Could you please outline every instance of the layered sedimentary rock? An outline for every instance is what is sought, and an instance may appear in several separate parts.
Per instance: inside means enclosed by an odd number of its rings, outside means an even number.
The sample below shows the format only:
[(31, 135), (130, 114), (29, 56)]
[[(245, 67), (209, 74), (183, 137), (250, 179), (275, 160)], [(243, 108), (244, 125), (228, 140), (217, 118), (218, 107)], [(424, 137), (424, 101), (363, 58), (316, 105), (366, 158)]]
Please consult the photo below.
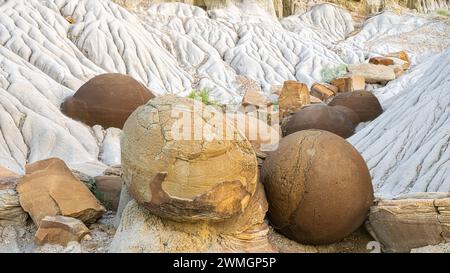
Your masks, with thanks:
[(21, 206), (20, 207), (19, 197), (16, 191), (16, 186), (20, 179), (19, 175), (14, 173), (7, 169), (0, 166), (0, 226), (13, 225), (18, 225), (16, 226), (24, 225), (28, 216), (23, 210)]
[(382, 245), (385, 252), (408, 252), (412, 249), (429, 245), (434, 245), (450, 241), (450, 198), (448, 196), (438, 196), (433, 199), (433, 194), (421, 196), (413, 197), (398, 200), (384, 200), (380, 201), (374, 206), (371, 209), (367, 223), (368, 229), (371, 233)]
[(74, 241), (79, 242), (85, 235), (89, 233), (89, 229), (83, 224), (83, 222), (75, 218), (62, 216), (45, 216), (42, 220), (40, 225), (35, 235), (35, 239), (36, 243), (41, 244), (56, 244), (66, 246), (69, 242)]
[(220, 252), (273, 252), (274, 250), (267, 240), (268, 227), (264, 220), (267, 209), (267, 203), (263, 187), (259, 184), (246, 209), (241, 213), (229, 219), (217, 222), (204, 221), (188, 222), (177, 222), (152, 214), (133, 200), (129, 202), (123, 212), (118, 229), (109, 249), (109, 252)]
[(24, 210), (29, 213), (35, 224), (39, 226), (44, 217), (60, 215), (76, 218), (84, 222), (89, 223), (95, 222), (105, 211), (104, 207), (100, 205), (96, 198), (82, 182), (74, 177), (72, 173), (62, 160), (56, 158), (52, 158), (27, 165), (25, 174), (20, 181), (17, 187), (20, 199), (20, 203)]

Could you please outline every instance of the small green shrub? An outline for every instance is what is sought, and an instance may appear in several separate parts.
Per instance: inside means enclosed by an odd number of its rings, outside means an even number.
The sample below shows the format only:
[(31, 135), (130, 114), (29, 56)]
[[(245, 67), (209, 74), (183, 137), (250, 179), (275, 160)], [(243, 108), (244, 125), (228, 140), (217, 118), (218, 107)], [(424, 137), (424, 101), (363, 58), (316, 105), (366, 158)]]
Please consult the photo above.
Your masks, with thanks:
[(329, 83), (330, 82), (334, 79), (342, 76), (347, 73), (347, 66), (344, 64), (339, 65), (334, 67), (326, 67), (321, 70), (321, 73), (322, 81), (325, 82)]
[(449, 17), (450, 15), (449, 11), (444, 9), (438, 9), (437, 11), (436, 9), (436, 14), (437, 14), (444, 17)]
[(192, 90), (188, 97), (189, 98), (199, 101), (200, 101), (206, 105), (219, 106), (220, 106), (220, 103), (210, 98), (210, 91), (206, 89), (201, 89), (199, 90)]

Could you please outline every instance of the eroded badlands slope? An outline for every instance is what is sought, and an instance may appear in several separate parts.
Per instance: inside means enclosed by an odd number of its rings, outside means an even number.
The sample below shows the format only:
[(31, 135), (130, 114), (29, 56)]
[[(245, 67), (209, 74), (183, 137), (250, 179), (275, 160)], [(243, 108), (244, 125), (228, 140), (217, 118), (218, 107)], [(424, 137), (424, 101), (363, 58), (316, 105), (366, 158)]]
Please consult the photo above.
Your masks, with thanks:
[(62, 101), (73, 94), (82, 84), (95, 75), (107, 72), (117, 72), (131, 75), (157, 94), (172, 93), (185, 96), (193, 89), (208, 88), (214, 98), (224, 103), (239, 102), (249, 84), (256, 82), (267, 96), (272, 86), (281, 84), (292, 78), (310, 85), (321, 80), (320, 70), (325, 67), (364, 61), (368, 56), (406, 49), (413, 59), (413, 67), (411, 72), (390, 83), (386, 87), (374, 90), (386, 112), (350, 139), (367, 160), (378, 193), (389, 196), (418, 191), (449, 191), (450, 185), (448, 180), (449, 158), (449, 51), (439, 54), (449, 46), (450, 20), (437, 20), (408, 14), (400, 15), (390, 12), (384, 12), (369, 19), (356, 31), (350, 14), (332, 5), (319, 5), (306, 13), (285, 18), (280, 21), (261, 10), (244, 10), (234, 7), (206, 12), (200, 8), (184, 4), (171, 3), (155, 4), (145, 11), (132, 13), (107, 0), (0, 0), (0, 165), (22, 173), (25, 163), (56, 156), (66, 161), (71, 167), (94, 175), (100, 173), (106, 166), (120, 163), (118, 143), (120, 132), (116, 129), (90, 128), (63, 115), (59, 108)]

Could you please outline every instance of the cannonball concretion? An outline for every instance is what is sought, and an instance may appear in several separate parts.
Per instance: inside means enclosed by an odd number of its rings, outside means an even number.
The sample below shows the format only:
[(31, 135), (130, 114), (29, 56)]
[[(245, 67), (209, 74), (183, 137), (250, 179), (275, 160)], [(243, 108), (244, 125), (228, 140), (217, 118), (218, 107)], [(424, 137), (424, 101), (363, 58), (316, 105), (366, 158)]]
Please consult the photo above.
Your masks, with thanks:
[(173, 95), (164, 95), (151, 100), (134, 111), (124, 125), (121, 143), (123, 176), (132, 198), (158, 216), (178, 221), (192, 221), (203, 220), (218, 221), (230, 218), (244, 211), (255, 191), (257, 180), (257, 165), (256, 156), (250, 143), (236, 128), (226, 123), (217, 123), (216, 116), (226, 120), (216, 109), (187, 98), (180, 98)]
[(283, 234), (292, 239), (305, 244), (326, 244), (338, 241), (355, 231), (364, 221), (374, 198), (370, 174), (365, 161), (356, 149), (344, 139), (334, 134), (320, 130), (304, 130), (289, 135), (282, 139), (277, 150), (269, 154), (262, 167), (261, 174), (262, 181), (265, 187), (269, 205), (269, 218), (273, 226)]

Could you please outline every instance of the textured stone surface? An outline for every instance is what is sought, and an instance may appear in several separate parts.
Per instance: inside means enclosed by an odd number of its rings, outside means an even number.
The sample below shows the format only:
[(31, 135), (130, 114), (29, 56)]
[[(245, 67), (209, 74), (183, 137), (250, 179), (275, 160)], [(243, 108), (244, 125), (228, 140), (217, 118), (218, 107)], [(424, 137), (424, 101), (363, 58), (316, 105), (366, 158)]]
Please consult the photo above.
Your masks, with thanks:
[(51, 158), (33, 163), (26, 166), (26, 173), (18, 184), (17, 189), (20, 199), (20, 203), (24, 210), (29, 213), (35, 224), (39, 226), (42, 219), (46, 216), (51, 216), (62, 215), (76, 218), (87, 223), (91, 223), (101, 216), (105, 210), (100, 204), (96, 198), (82, 182), (76, 178), (62, 160), (55, 158)]
[(344, 106), (352, 110), (357, 113), (361, 122), (364, 122), (372, 120), (379, 116), (383, 111), (383, 110), (376, 96), (374, 96), (371, 92), (367, 91), (359, 91), (353, 92), (339, 94), (328, 104), (331, 106), (335, 106), (339, 105)]
[(120, 176), (110, 175), (103, 175), (95, 177), (95, 182), (98, 193), (103, 204), (110, 210), (116, 211), (118, 207), (120, 198), (120, 194), (122, 186), (124, 182)]
[(296, 81), (288, 80), (290, 81), (285, 81), (278, 100), (279, 106), (280, 118), (285, 117), (292, 113), (294, 113), (299, 110), (302, 106), (310, 104), (310, 97), (307, 85)]
[(311, 90), (311, 95), (318, 98), (323, 101), (333, 96), (338, 92), (338, 88), (335, 86), (330, 84), (322, 83), (316, 83), (312, 85)]
[(391, 81), (395, 79), (395, 74), (392, 68), (387, 66), (382, 65), (378, 65), (367, 63), (363, 63), (361, 64), (352, 64), (348, 65), (348, 69), (352, 76), (360, 76), (364, 77), (366, 83), (385, 83)]
[(441, 198), (431, 198), (427, 199), (409, 198), (398, 200), (382, 200), (376, 205), (371, 208), (367, 225), (370, 232), (382, 245), (385, 252), (407, 252), (412, 249), (442, 243), (450, 242), (450, 197)]
[(35, 239), (36, 243), (42, 245), (47, 243), (50, 244), (56, 244), (66, 246), (69, 242), (74, 241), (80, 242), (80, 241), (85, 235), (89, 233), (89, 229), (83, 224), (83, 222), (75, 218), (62, 216), (45, 216), (42, 220), (40, 225), (35, 235)]
[(137, 204), (134, 200), (130, 201), (123, 212), (121, 222), (109, 250), (111, 252), (226, 252), (273, 252), (274, 250), (269, 243), (267, 238), (268, 228), (264, 221), (264, 217), (267, 210), (267, 204), (263, 188), (259, 185), (244, 212), (229, 219), (218, 222), (201, 221), (195, 222), (178, 222), (156, 216)]
[(121, 143), (123, 176), (131, 195), (140, 203), (159, 216), (179, 220), (211, 219), (222, 220), (242, 212), (247, 205), (256, 188), (257, 164), (255, 154), (250, 143), (230, 124), (224, 125), (225, 117), (213, 108), (186, 98), (178, 98), (172, 95), (166, 95), (151, 100), (133, 113), (125, 124)]
[(349, 76), (347, 77), (341, 77), (331, 80), (331, 84), (338, 88), (338, 91), (342, 93), (347, 92), (360, 91), (364, 91), (365, 89), (365, 78), (361, 76)]
[(20, 179), (19, 175), (12, 172), (7, 169), (0, 166), (0, 226), (5, 226), (9, 225), (22, 226), (24, 225), (28, 216), (23, 210), (20, 205), (19, 197), (16, 191), (16, 185)]
[(100, 125), (106, 128), (111, 127), (121, 128), (130, 114), (139, 106), (144, 104), (155, 96), (145, 86), (129, 76), (115, 73), (98, 75), (93, 78), (80, 87), (74, 95), (66, 100), (62, 105), (62, 112), (75, 119), (83, 122), (91, 126)]
[(369, 59), (369, 63), (377, 65), (382, 65), (389, 66), (394, 64), (394, 61), (392, 59), (384, 57), (373, 57)]
[(299, 131), (311, 129), (321, 129), (338, 135), (344, 138), (351, 136), (354, 132), (355, 127), (351, 118), (347, 112), (343, 112), (340, 108), (324, 105), (309, 105), (294, 114), (283, 128), (284, 135), (289, 135)]
[(269, 218), (273, 226), (288, 237), (305, 244), (324, 244), (338, 241), (355, 231), (364, 221), (374, 199), (370, 175), (366, 165), (363, 159), (356, 149), (343, 139), (333, 134), (318, 130), (309, 130), (295, 133), (283, 138), (277, 151), (270, 154), (263, 164), (261, 177), (266, 190), (269, 206)]

